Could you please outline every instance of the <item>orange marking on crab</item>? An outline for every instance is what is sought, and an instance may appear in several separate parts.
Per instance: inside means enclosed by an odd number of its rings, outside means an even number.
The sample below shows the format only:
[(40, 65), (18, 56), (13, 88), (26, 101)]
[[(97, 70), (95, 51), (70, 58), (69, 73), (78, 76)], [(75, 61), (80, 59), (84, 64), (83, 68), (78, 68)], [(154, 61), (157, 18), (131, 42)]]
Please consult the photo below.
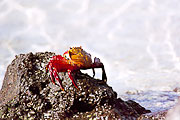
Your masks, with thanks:
[(107, 79), (103, 63), (99, 60), (101, 59), (95, 57), (94, 60), (94, 62), (92, 62), (91, 55), (85, 51), (80, 47), (75, 47), (71, 48), (62, 55), (64, 56), (59, 55), (53, 56), (50, 60), (47, 66), (46, 65), (46, 70), (49, 70), (51, 79), (51, 80), (55, 85), (55, 80), (59, 82), (60, 86), (61, 89), (64, 90), (64, 88), (62, 84), (62, 82), (59, 77), (58, 72), (68, 72), (69, 77), (72, 81), (73, 85), (78, 89), (76, 82), (75, 83), (73, 76), (72, 78), (72, 73), (80, 70), (81, 69), (92, 69), (93, 71), (93, 77), (95, 76), (95, 72), (94, 68), (102, 68), (102, 80), (106, 81)]

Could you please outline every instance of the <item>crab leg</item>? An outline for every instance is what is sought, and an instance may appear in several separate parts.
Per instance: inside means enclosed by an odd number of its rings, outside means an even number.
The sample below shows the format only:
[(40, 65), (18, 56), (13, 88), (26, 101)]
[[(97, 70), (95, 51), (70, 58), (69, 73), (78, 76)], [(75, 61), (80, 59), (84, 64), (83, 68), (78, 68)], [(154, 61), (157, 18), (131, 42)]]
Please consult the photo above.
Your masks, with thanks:
[(58, 80), (60, 88), (64, 91), (64, 88), (58, 74), (56, 68), (53, 69), (53, 74), (57, 82)]
[[(107, 82), (107, 78), (106, 73), (104, 67), (104, 65), (102, 64), (98, 66), (94, 65), (96, 66), (91, 66), (94, 68), (92, 69), (97, 68), (101, 68), (102, 70), (102, 80), (105, 82)], [(94, 75), (93, 76), (94, 78)]]
[(93, 74), (93, 79), (95, 75), (95, 70), (96, 69), (92, 68)]
[(101, 66), (102, 70), (102, 80), (105, 82), (107, 82), (107, 78), (106, 73), (104, 67), (104, 65)]
[(74, 80), (74, 79), (71, 74), (72, 73), (70, 69), (66, 70), (68, 71), (69, 78), (70, 78), (74, 86), (79, 90), (75, 81)]
[(52, 65), (48, 65), (49, 67), (49, 69), (51, 80), (53, 83), (54, 85), (55, 83), (55, 79), (53, 75), (53, 72)]
[(64, 91), (64, 89), (62, 85), (62, 83), (60, 79), (58, 73), (57, 75), (57, 71), (56, 68), (53, 68), (52, 65), (51, 63), (49, 66), (49, 68), (51, 80), (55, 85), (55, 80), (59, 82), (60, 85), (59, 85), (62, 90)]

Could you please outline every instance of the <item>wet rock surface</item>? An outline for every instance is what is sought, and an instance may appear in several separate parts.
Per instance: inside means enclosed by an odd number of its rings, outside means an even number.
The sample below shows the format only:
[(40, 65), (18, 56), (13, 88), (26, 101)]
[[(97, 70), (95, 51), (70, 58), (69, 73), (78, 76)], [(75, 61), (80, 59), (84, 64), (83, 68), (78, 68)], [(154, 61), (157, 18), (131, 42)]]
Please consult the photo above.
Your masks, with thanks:
[(54, 85), (51, 81), (48, 73), (46, 73), (45, 67), (51, 57), (56, 54), (49, 52), (44, 53), (36, 53), (22, 54), (17, 56), (8, 67), (7, 70), (0, 93), (0, 119), (23, 119), (21, 120), (29, 119), (43, 119), (41, 120), (48, 119), (52, 120), (59, 119), (115, 119), (132, 120), (137, 118), (141, 115), (150, 112), (149, 110), (146, 110), (136, 102), (130, 100), (128, 101), (124, 101), (117, 97), (117, 93), (106, 83), (99, 79), (95, 79), (88, 75), (80, 72), (74, 73), (73, 76), (78, 86), (79, 90), (74, 87), (67, 73), (58, 73), (62, 81), (65, 91), (62, 91), (58, 85)]
[(151, 113), (144, 114), (137, 118), (139, 119), (136, 120), (166, 120), (166, 117), (168, 110), (164, 111), (162, 111)]

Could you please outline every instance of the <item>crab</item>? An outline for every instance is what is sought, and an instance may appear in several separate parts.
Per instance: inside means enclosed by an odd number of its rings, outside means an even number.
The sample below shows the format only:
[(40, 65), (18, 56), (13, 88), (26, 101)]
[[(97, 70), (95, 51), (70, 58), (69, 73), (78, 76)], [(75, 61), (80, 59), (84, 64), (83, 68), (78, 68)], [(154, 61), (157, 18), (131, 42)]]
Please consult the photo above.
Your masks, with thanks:
[(55, 83), (55, 79), (58, 83), (59, 82), (60, 89), (64, 91), (64, 86), (63, 88), (62, 82), (59, 77), (58, 72), (68, 72), (69, 77), (71, 80), (74, 86), (78, 89), (77, 85), (73, 77), (72, 73), (74, 73), (78, 71), (80, 71), (80, 69), (86, 70), (87, 69), (92, 69), (93, 73), (93, 77), (95, 76), (95, 72), (94, 68), (102, 68), (102, 80), (106, 82), (107, 79), (103, 63), (101, 62), (99, 58), (95, 57), (94, 60), (94, 62), (92, 62), (91, 55), (82, 49), (81, 45), (80, 47), (73, 47), (71, 48), (62, 55), (64, 56), (59, 55), (53, 56), (50, 60), (46, 67), (46, 72), (48, 72), (49, 71), (52, 83), (56, 84)]

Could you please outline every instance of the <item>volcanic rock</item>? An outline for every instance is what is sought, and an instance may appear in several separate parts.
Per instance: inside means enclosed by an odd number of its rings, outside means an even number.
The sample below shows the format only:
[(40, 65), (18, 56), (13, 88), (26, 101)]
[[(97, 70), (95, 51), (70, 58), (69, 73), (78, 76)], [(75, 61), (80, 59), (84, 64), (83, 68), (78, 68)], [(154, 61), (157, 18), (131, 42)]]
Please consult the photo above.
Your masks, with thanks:
[(131, 100), (127, 101), (123, 101), (121, 98), (117, 98), (117, 92), (113, 91), (112, 87), (108, 86), (106, 82), (92, 77), (86, 74), (80, 72), (73, 73), (73, 76), (78, 86), (79, 90), (74, 87), (71, 80), (66, 72), (59, 73), (63, 85), (65, 90), (63, 92), (58, 85), (54, 85), (51, 81), (48, 73), (46, 73), (45, 67), (51, 57), (56, 54), (49, 52), (43, 53), (35, 53), (21, 54), (16, 57), (8, 67), (4, 79), (2, 88), (0, 92), (0, 119), (14, 119), (23, 120), (32, 119), (36, 120), (45, 119), (51, 120), (66, 119), (112, 119), (133, 120), (137, 118), (141, 115), (150, 112), (141, 106), (137, 103)]

